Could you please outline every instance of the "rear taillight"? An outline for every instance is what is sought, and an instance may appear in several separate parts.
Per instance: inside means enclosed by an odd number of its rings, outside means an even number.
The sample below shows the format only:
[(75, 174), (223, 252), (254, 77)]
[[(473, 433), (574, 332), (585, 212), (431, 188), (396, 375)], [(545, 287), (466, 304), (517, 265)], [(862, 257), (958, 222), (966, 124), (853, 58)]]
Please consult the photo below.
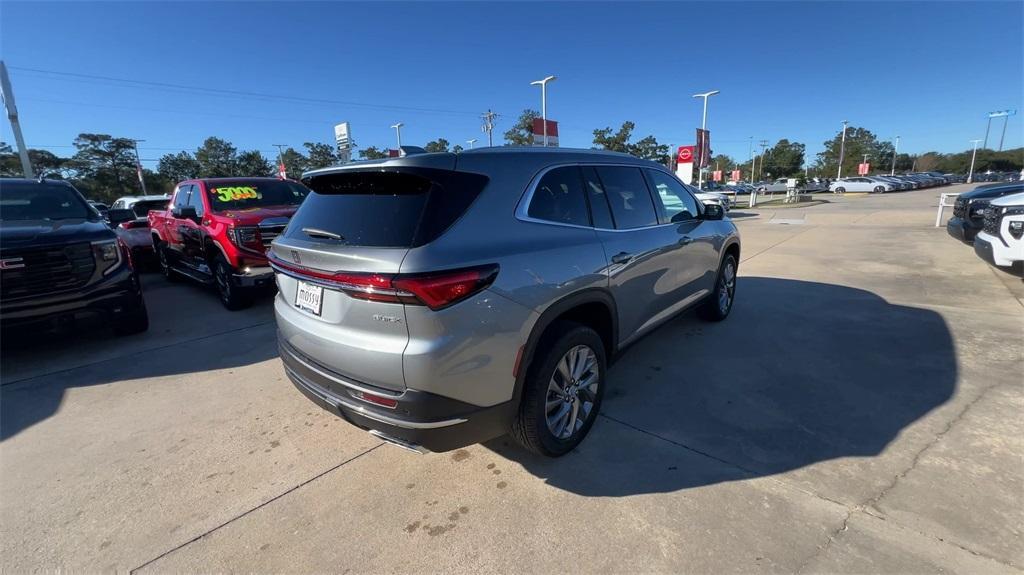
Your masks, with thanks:
[(351, 297), (370, 301), (424, 305), (433, 310), (438, 310), (455, 304), (481, 291), (493, 283), (499, 270), (497, 264), (419, 274), (382, 274), (339, 272), (335, 273), (314, 270), (283, 261), (270, 251), (268, 255), (271, 265), (282, 273), (313, 281), (344, 292)]
[(119, 228), (128, 230), (133, 229), (148, 228), (149, 224), (148, 220), (134, 220), (132, 221), (126, 221), (119, 224)]

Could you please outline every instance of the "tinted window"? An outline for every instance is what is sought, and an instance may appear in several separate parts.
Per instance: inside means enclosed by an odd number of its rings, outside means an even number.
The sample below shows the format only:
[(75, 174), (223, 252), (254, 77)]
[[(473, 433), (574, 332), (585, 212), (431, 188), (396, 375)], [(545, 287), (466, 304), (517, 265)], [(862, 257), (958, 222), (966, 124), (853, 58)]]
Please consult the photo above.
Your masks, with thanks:
[(534, 190), (528, 210), (528, 215), (533, 218), (547, 221), (584, 226), (590, 226), (590, 221), (584, 196), (579, 167), (573, 166), (552, 169), (543, 176)]
[(593, 167), (582, 167), (584, 187), (591, 212), (591, 216), (594, 227), (606, 229), (614, 229), (614, 224), (605, 192)]
[(136, 202), (131, 208), (137, 217), (144, 217), (148, 216), (149, 211), (156, 210), (165, 210), (168, 204), (168, 200), (164, 199), (165, 200), (149, 200)]
[(350, 171), (319, 175), (306, 181), (312, 191), (295, 214), (285, 232), (285, 237), (310, 241), (303, 229), (316, 229), (340, 235), (344, 243), (355, 246), (386, 247), (413, 247), (430, 242), (446, 230), (463, 214), (487, 183), (487, 178), (479, 175), (430, 169), (406, 169), (400, 172)]
[(658, 221), (653, 203), (641, 172), (639, 168), (608, 166), (600, 166), (595, 168), (607, 196), (617, 229), (628, 229), (647, 226), (656, 225)]
[(310, 190), (298, 183), (285, 180), (219, 180), (215, 182), (207, 182), (207, 195), (210, 200), (211, 209), (216, 212), (222, 211), (246, 209), (256, 207), (300, 205)]
[(646, 170), (653, 190), (657, 192), (654, 196), (659, 209), (659, 219), (663, 223), (684, 221), (697, 218), (699, 213), (696, 199), (689, 193), (684, 185), (675, 178), (663, 172), (656, 170)]
[(0, 188), (0, 220), (10, 221), (19, 220), (43, 220), (84, 219), (97, 218), (96, 214), (72, 186), (56, 184), (31, 182), (5, 182)]
[(189, 196), (187, 205), (194, 207), (197, 215), (200, 216), (204, 215), (205, 211), (198, 185), (193, 185)]
[(180, 185), (174, 197), (173, 208), (179, 208), (185, 206), (187, 203), (189, 190), (191, 186), (189, 185)]

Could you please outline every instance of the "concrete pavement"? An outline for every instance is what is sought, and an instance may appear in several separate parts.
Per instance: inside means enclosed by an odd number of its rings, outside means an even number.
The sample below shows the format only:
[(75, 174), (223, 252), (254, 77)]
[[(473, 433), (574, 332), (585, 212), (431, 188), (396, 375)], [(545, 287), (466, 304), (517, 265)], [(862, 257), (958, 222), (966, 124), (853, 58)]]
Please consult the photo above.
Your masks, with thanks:
[(154, 321), (150, 332), (140, 338), (84, 337), (4, 344), (0, 396), (0, 566), (6, 571), (54, 570), (306, 572), (908, 572), (1021, 573), (1024, 566), (1024, 295), (1020, 280), (991, 269), (933, 224), (937, 189), (880, 196), (824, 197), (829, 203), (805, 208), (735, 210), (744, 240), (736, 307), (727, 322), (708, 325), (685, 313), (631, 347), (611, 370), (602, 417), (579, 449), (558, 461), (530, 457), (506, 438), (450, 453), (419, 456), (388, 446), (316, 408), (290, 385), (277, 361), (269, 301), (241, 313), (225, 312), (209, 292), (146, 275), (146, 295)]

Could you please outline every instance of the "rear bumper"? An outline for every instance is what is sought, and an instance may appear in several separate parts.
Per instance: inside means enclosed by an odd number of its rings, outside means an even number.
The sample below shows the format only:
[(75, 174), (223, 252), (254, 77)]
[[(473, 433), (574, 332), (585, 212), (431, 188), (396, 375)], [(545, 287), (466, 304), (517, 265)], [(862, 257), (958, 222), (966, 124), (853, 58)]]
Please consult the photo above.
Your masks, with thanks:
[[(279, 351), (287, 375), (294, 385), (314, 403), (354, 425), (391, 439), (396, 439), (410, 447), (418, 447), (435, 452), (444, 452), (491, 439), (507, 433), (515, 412), (515, 405), (512, 401), (490, 407), (479, 407), (430, 393), (407, 389), (401, 393), (374, 387), (352, 380), (333, 372), (289, 346), (279, 335)], [(357, 398), (357, 394), (362, 392), (397, 401), (397, 406), (393, 409), (379, 406)]]
[(0, 324), (5, 329), (23, 325), (73, 319), (80, 315), (102, 315), (113, 321), (136, 310), (143, 305), (141, 287), (136, 274), (125, 264), (118, 271), (103, 279), (80, 289), (62, 293), (0, 302)]
[(972, 226), (968, 221), (953, 216), (947, 223), (947, 231), (949, 235), (964, 243), (969, 244), (973, 243), (975, 237), (981, 229)]

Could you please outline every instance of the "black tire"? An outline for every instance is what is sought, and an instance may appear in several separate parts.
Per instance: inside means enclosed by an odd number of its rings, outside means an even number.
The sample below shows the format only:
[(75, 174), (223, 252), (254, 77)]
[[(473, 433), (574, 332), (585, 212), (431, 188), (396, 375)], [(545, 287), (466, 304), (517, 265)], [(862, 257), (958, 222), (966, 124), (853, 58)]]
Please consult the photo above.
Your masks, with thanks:
[(149, 326), (148, 313), (144, 301), (140, 298), (139, 305), (131, 311), (125, 312), (123, 316), (117, 319), (113, 324), (113, 329), (116, 335), (131, 335), (141, 333), (147, 331)]
[(162, 242), (157, 242), (155, 249), (157, 253), (157, 263), (162, 274), (167, 281), (171, 282), (175, 282), (179, 281), (180, 277), (173, 269), (170, 265), (170, 261), (167, 252), (166, 244)]
[(877, 186), (874, 188), (874, 192), (877, 193), (884, 193), (885, 190), (883, 186)]
[(727, 254), (720, 265), (715, 285), (714, 290), (698, 308), (698, 315), (704, 320), (717, 322), (727, 318), (734, 303), (737, 279), (738, 264), (733, 254)]
[[(604, 345), (599, 335), (591, 327), (569, 322), (558, 322), (550, 327), (550, 336), (546, 335), (537, 346), (537, 355), (528, 368), (522, 400), (518, 414), (512, 425), (511, 434), (526, 449), (538, 454), (550, 457), (562, 456), (576, 447), (588, 433), (599, 413), (606, 383), (607, 364)], [(580, 387), (575, 383), (570, 384), (572, 399), (565, 399), (565, 395), (552, 395), (551, 385), (558, 387), (558, 381), (565, 381), (558, 366), (571, 352), (583, 348), (590, 351), (594, 360), (593, 368), (581, 371), (579, 381), (587, 380), (587, 374), (593, 374), (596, 388)], [(569, 433), (564, 437), (557, 437), (548, 421), (563, 410), (568, 409), (562, 431)], [(578, 420), (582, 415), (582, 423), (578, 426), (572, 424), (574, 408)], [(585, 355), (580, 360), (589, 366), (589, 357)], [(572, 407), (562, 407), (561, 401)], [(584, 412), (588, 402), (591, 406)], [(549, 411), (549, 404), (555, 405)]]
[(845, 193), (845, 188), (843, 187), (839, 187), (835, 188), (835, 193), (837, 193), (841, 194)]
[(237, 285), (233, 279), (233, 270), (224, 258), (218, 255), (214, 262), (214, 286), (221, 302), (226, 309), (233, 311), (240, 310), (249, 307), (252, 303), (251, 295), (247, 289)]

